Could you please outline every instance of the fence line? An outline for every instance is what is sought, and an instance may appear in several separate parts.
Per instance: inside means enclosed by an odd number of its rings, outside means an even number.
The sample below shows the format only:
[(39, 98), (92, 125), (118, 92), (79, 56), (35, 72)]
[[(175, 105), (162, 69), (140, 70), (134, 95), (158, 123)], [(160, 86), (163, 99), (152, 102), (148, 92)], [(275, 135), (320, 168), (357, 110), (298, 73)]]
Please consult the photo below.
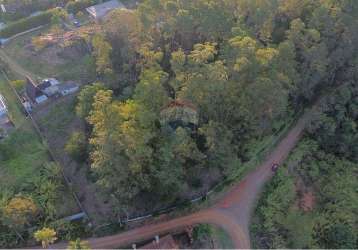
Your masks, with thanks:
[[(86, 210), (85, 209), (82, 205), (76, 193), (74, 192), (72, 188), (72, 184), (68, 177), (65, 174), (62, 166), (51, 149), (47, 144), (46, 140), (41, 131), (37, 123), (31, 114), (31, 113), (24, 109), (32, 124), (35, 129), (36, 132), (40, 137), (43, 144), (46, 145), (47, 150), (49, 153), (51, 160), (53, 161), (60, 166), (61, 174), (72, 195), (76, 202), (82, 213), (84, 213), (86, 218), (90, 220), (90, 218)], [(18, 94), (16, 90), (11, 84), (10, 80), (6, 72), (2, 69), (1, 70), (1, 71), (6, 79), (8, 84), (14, 93), (21, 105), (22, 105), (22, 100), (20, 96)]]
[[(231, 182), (239, 177), (243, 172), (240, 172), (232, 178), (225, 180), (217, 184), (213, 187), (207, 192), (203, 195), (180, 203), (175, 205), (168, 208), (159, 209), (150, 213), (135, 217), (132, 218), (128, 217), (123, 221), (119, 219), (119, 223), (127, 223), (139, 221), (147, 219), (154, 216), (167, 213), (177, 209), (184, 205), (191, 204), (201, 201), (207, 198), (216, 192), (214, 191), (221, 186), (226, 186), (227, 181)], [(254, 158), (247, 162), (247, 165), (255, 160), (260, 159), (266, 155), (265, 151), (269, 148), (269, 144), (274, 145), (286, 134), (288, 130), (295, 122), (301, 113), (299, 112), (293, 117), (288, 126), (273, 135), (277, 137), (272, 141), (266, 144), (259, 150), (256, 153), (258, 156)], [(87, 218), (90, 219), (87, 212), (83, 207), (78, 197), (71, 187), (71, 182), (66, 176), (62, 168), (61, 167), (61, 172), (75, 199), (78, 205)], [(40, 130), (38, 125), (29, 112), (26, 111), (30, 118), (34, 127), (44, 143), (46, 141)], [(59, 162), (50, 148), (48, 146), (48, 150), (52, 159), (57, 163)], [(97, 229), (115, 224), (113, 223), (106, 223), (97, 227)], [(15, 93), (17, 97), (21, 103), (21, 99), (14, 88), (9, 84), (12, 89)], [(10, 82), (5, 72), (3, 72), (9, 83)], [(252, 169), (248, 167), (245, 171)]]

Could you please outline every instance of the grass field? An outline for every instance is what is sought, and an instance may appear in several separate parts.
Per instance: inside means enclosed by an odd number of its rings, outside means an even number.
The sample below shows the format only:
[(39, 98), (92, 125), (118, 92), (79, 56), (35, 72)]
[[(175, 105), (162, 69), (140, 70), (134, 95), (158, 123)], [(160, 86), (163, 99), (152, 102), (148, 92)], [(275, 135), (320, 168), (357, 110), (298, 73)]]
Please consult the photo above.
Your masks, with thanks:
[(89, 55), (82, 55), (72, 59), (61, 58), (60, 62), (52, 63), (58, 60), (57, 50), (50, 47), (45, 53), (39, 52), (35, 52), (27, 48), (31, 45), (31, 41), (33, 37), (50, 32), (48, 27), (44, 27), (43, 29), (18, 37), (5, 45), (4, 50), (9, 57), (27, 71), (31, 72), (33, 76), (40, 78), (54, 77), (63, 80), (74, 80), (79, 81), (86, 78), (90, 75), (92, 79), (95, 70), (93, 60)]
[[(5, 97), (9, 112), (10, 119), (15, 123), (16, 130), (7, 138), (0, 143), (0, 197), (6, 194), (14, 195), (19, 193), (31, 195), (36, 195), (32, 193), (36, 190), (36, 184), (39, 180), (39, 174), (43, 169), (45, 165), (51, 163), (47, 147), (41, 140), (30, 122), (21, 111), (21, 105), (16, 96), (5, 79), (3, 75), (0, 75), (0, 93)], [(77, 205), (68, 189), (64, 186), (59, 192), (56, 212), (58, 217), (66, 216), (78, 211)]]

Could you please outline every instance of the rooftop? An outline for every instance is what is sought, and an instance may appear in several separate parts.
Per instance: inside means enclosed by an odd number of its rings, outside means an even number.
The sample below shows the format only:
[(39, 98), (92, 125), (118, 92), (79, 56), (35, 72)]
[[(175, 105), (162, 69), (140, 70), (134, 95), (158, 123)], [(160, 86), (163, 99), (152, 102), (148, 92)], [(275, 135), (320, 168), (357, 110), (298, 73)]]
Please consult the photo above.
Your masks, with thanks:
[(36, 98), (43, 95), (43, 94), (39, 88), (36, 85), (33, 80), (29, 77), (27, 77), (26, 89), (26, 93), (29, 98), (30, 98), (34, 103)]
[(4, 97), (0, 94), (0, 111), (6, 110), (8, 108), (6, 106)]
[(117, 0), (112, 0), (110, 1), (104, 2), (104, 3), (96, 5), (89, 7), (86, 9), (94, 18), (99, 19), (103, 18), (109, 11), (119, 8), (125, 8), (125, 7), (122, 3)]

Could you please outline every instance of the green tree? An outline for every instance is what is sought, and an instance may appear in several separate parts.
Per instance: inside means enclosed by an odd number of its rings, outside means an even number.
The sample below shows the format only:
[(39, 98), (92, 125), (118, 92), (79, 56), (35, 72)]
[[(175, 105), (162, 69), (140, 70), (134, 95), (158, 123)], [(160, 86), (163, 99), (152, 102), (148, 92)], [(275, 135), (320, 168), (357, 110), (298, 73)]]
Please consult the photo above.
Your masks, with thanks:
[(21, 93), (24, 89), (26, 82), (23, 80), (13, 80), (15, 81), (11, 81), (11, 85), (15, 88), (18, 93)]
[(78, 100), (76, 107), (76, 114), (83, 119), (86, 119), (90, 113), (91, 109), (92, 111), (92, 106), (94, 97), (99, 90), (104, 90), (105, 88), (102, 84), (98, 83), (95, 83), (90, 85), (86, 85), (80, 92), (77, 98)]
[(29, 224), (29, 222), (35, 219), (36, 215), (38, 215), (39, 211), (39, 210), (37, 206), (31, 198), (23, 197), (13, 197), (7, 204), (4, 208), (3, 213), (5, 222), (11, 227), (19, 227), (21, 228)]
[(104, 74), (107, 70), (112, 70), (112, 63), (110, 57), (111, 59), (112, 48), (111, 46), (105, 39), (102, 35), (95, 35), (92, 40), (93, 52), (94, 55), (96, 59), (97, 72), (100, 74)]
[(334, 249), (353, 249), (357, 247), (357, 235), (355, 232), (354, 228), (349, 225), (341, 223), (336, 223), (338, 224), (333, 225), (325, 231), (324, 237), (323, 241), (324, 241), (323, 245), (327, 248)]
[(65, 151), (75, 160), (79, 162), (82, 162), (86, 160), (87, 156), (87, 140), (85, 134), (82, 132), (74, 132), (69, 139), (65, 146)]

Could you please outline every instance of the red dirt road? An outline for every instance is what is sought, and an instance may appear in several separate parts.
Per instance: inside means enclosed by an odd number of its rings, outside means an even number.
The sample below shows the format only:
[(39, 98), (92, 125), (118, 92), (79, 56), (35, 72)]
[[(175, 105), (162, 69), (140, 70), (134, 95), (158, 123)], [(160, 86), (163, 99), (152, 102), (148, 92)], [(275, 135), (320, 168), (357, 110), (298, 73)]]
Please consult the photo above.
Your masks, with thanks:
[[(185, 227), (201, 223), (208, 223), (216, 225), (224, 229), (231, 237), (235, 247), (241, 249), (250, 249), (249, 223), (255, 204), (264, 185), (273, 175), (271, 168), (273, 163), (282, 164), (299, 140), (309, 116), (308, 111), (289, 132), (283, 140), (279, 144), (274, 151), (269, 154), (264, 162), (254, 171), (250, 173), (239, 183), (231, 188), (227, 194), (212, 207), (186, 216), (155, 224), (152, 224), (107, 237), (87, 239), (93, 249), (99, 249), (125, 247), (138, 242), (152, 238), (156, 235), (160, 235), (185, 228)], [(65, 248), (66, 244), (54, 244), (51, 248)]]

